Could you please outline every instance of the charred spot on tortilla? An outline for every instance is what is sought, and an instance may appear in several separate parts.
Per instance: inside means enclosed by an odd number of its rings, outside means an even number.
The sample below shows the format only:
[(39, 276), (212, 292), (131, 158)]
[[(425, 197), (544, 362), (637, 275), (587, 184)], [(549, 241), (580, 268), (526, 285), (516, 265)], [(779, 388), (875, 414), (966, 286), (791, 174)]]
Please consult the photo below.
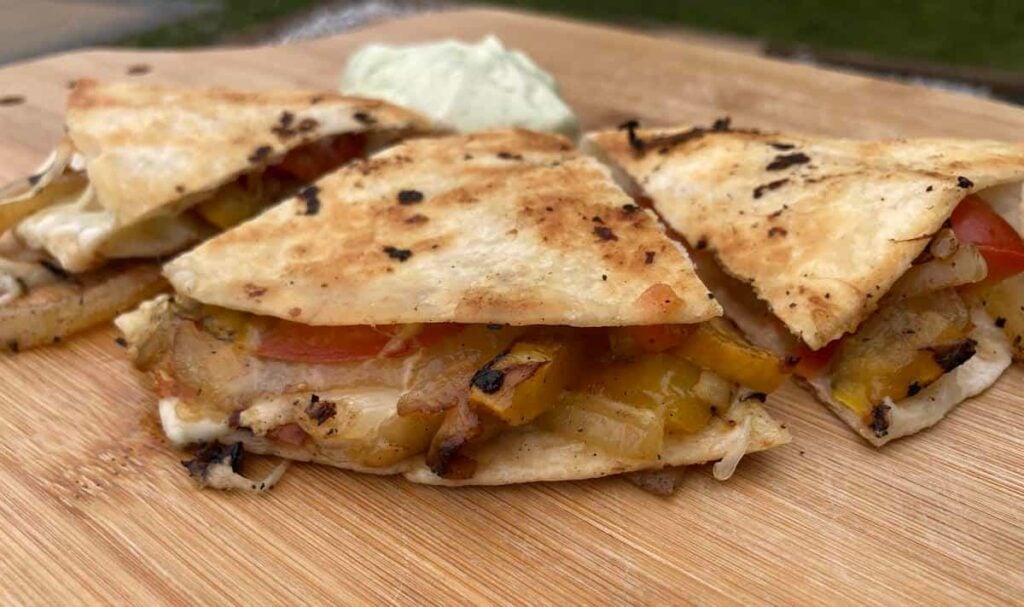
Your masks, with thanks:
[(416, 225), (426, 223), (430, 219), (425, 215), (417, 213), (411, 216), (405, 220), (405, 224)]
[(316, 119), (309, 117), (301, 119), (298, 124), (297, 129), (299, 133), (305, 133), (314, 130), (318, 127), (320, 123)]
[(645, 144), (637, 135), (636, 131), (639, 127), (639, 121), (635, 119), (631, 119), (621, 124), (616, 128), (627, 131), (627, 136), (629, 144), (634, 150), (641, 153), (645, 151)]
[(268, 291), (267, 287), (260, 286), (253, 283), (246, 283), (243, 288), (248, 298), (257, 298), (263, 295)]
[[(776, 190), (789, 182), (789, 178), (783, 178), (755, 187), (752, 194), (755, 199), (761, 198), (766, 191)], [(776, 212), (777, 213), (769, 216), (770, 217), (777, 216), (782, 212), (781, 210)]]
[(999, 328), (1004, 328), (1006, 324), (1007, 320), (1005, 317), (997, 317), (994, 322), (995, 326)]
[[(775, 219), (782, 215), (783, 212), (789, 208), (787, 204), (783, 204), (781, 208), (770, 214), (768, 216), (769, 219)], [(787, 181), (786, 179), (781, 181)]]
[(280, 114), (277, 124), (271, 128), (271, 132), (278, 136), (279, 138), (286, 139), (294, 135), (295, 131), (291, 127), (296, 116), (291, 112), (286, 110)]
[(780, 151), (786, 151), (794, 149), (796, 146), (793, 144), (778, 142), (770, 142), (769, 145), (773, 148)]
[(175, 189), (176, 193), (180, 194), (184, 194), (186, 191), (186, 187), (183, 185), (179, 184), (175, 186)]
[(327, 421), (336, 415), (336, 405), (334, 402), (320, 399), (318, 395), (312, 393), (309, 403), (306, 408), (306, 413), (308, 417), (316, 422), (318, 426), (322, 425)]
[(599, 216), (594, 215), (591, 219), (591, 221), (595, 223), (604, 224), (604, 223), (603, 219)]
[(229, 446), (218, 443), (208, 443), (200, 447), (191, 460), (184, 460), (180, 463), (186, 468), (192, 477), (205, 480), (211, 466), (221, 464), (229, 464), (233, 472), (240, 472), (244, 457), (244, 450), (241, 442), (236, 442)]
[(922, 387), (919, 382), (915, 380), (911, 382), (908, 386), (907, 393), (907, 397), (911, 397), (916, 395), (921, 391)]
[(353, 118), (358, 122), (362, 124), (367, 126), (371, 125), (376, 124), (377, 120), (373, 116), (366, 112), (362, 111), (358, 111), (353, 114)]
[(15, 339), (6, 341), (6, 345), (9, 351), (13, 353), (18, 353), (20, 349), (19, 342)]
[(410, 189), (404, 189), (399, 192), (397, 197), (400, 205), (411, 205), (419, 203), (424, 200), (424, 196), (421, 191)]
[(957, 184), (959, 188), (965, 189), (969, 189), (973, 187), (974, 183), (970, 180), (963, 176), (957, 176)]
[(128, 347), (128, 343), (126, 339), (121, 336), (119, 336), (114, 339), (114, 343), (118, 346), (122, 348), (126, 348)]
[(654, 137), (646, 141), (640, 138), (636, 133), (640, 123), (634, 120), (629, 121), (619, 126), (619, 130), (627, 130), (630, 145), (637, 153), (642, 153), (651, 148), (659, 148), (659, 154), (667, 154), (671, 148), (703, 137), (712, 133), (726, 133), (731, 132), (758, 135), (760, 131), (753, 129), (732, 129), (730, 117), (723, 117), (715, 120), (710, 128), (700, 127), (695, 127), (676, 133)]
[(768, 230), (768, 237), (771, 238), (776, 236), (783, 237), (788, 234), (788, 230), (778, 226), (774, 226)]
[(698, 239), (696, 243), (695, 244), (695, 249), (698, 250), (702, 250), (706, 249), (708, 244), (706, 239), (702, 237), (702, 238)]
[(928, 185), (926, 189), (926, 192), (932, 192), (934, 188), (932, 185)]
[(972, 339), (967, 339), (953, 345), (943, 348), (931, 348), (934, 361), (947, 373), (953, 370), (969, 360), (976, 354), (976, 350), (977, 342)]
[(655, 258), (656, 253), (653, 251), (646, 251), (644, 255), (645, 255), (645, 265), (649, 265), (653, 263)]
[(631, 215), (640, 210), (640, 208), (637, 204), (628, 203), (621, 206), (623, 212), (627, 215)]
[(19, 105), (25, 103), (26, 99), (23, 95), (7, 95), (5, 96), (0, 96), (0, 106), (12, 106)]
[(33, 174), (27, 178), (27, 181), (30, 186), (34, 186), (42, 179), (43, 175), (41, 174)]
[(603, 225), (599, 225), (594, 228), (593, 232), (600, 240), (605, 241), (617, 241), (618, 237), (611, 228)]
[(891, 422), (889, 413), (892, 408), (888, 405), (883, 403), (875, 406), (871, 409), (871, 420), (868, 426), (875, 436), (880, 438), (887, 435)]
[(316, 94), (310, 98), (309, 103), (313, 105), (320, 103), (325, 99), (325, 96), (321, 94)]
[(305, 203), (305, 208), (303, 215), (309, 216), (316, 215), (319, 211), (321, 206), (321, 202), (318, 196), (320, 191), (318, 186), (313, 185), (302, 188), (298, 193), (298, 197)]
[(412, 251), (408, 249), (403, 249), (392, 246), (384, 246), (382, 250), (389, 257), (403, 263), (413, 255)]
[(766, 167), (766, 171), (774, 171), (783, 170), (798, 165), (810, 162), (810, 158), (805, 154), (800, 152), (777, 155)]
[(273, 150), (271, 146), (267, 145), (263, 145), (256, 148), (248, 158), (249, 162), (254, 164), (263, 162), (269, 157)]
[(45, 259), (39, 261), (40, 265), (57, 278), (65, 281), (73, 279), (70, 274), (55, 262)]
[(508, 152), (509, 151), (500, 151), (496, 154), (498, 158), (505, 160), (510, 160), (521, 161), (525, 158), (521, 154)]

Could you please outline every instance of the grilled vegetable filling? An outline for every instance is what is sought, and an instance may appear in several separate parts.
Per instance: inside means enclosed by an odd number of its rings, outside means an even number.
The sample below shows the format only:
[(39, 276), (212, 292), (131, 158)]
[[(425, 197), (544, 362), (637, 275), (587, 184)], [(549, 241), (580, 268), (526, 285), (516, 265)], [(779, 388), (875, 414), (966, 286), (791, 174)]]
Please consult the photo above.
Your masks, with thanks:
[[(249, 432), (284, 445), (317, 451), (337, 450), (366, 467), (384, 468), (421, 453), (436, 474), (449, 479), (471, 478), (477, 465), (473, 454), (498, 435), (532, 427), (580, 441), (611, 456), (637, 461), (657, 461), (666, 434), (700, 432), (718, 414), (726, 413), (740, 384), (765, 390), (785, 380), (784, 362), (746, 344), (725, 324), (607, 329), (531, 326), (437, 324), (384, 326), (314, 327), (165, 298), (140, 309), (147, 320), (126, 331), (136, 353), (136, 364), (152, 373), (163, 406), (174, 406), (177, 420), (222, 420), (230, 428)], [(637, 337), (656, 337), (651, 343)]]
[[(304, 188), (311, 181), (355, 158), (363, 156), (368, 146), (365, 134), (346, 134), (318, 140), (293, 149), (279, 159), (253, 157), (254, 169), (211, 192), (199, 194), (203, 201), (181, 213), (159, 216), (122, 228), (117, 228), (114, 216), (100, 205), (83, 171), (67, 166), (55, 167), (60, 173), (30, 196), (18, 202), (18, 206), (33, 211), (13, 223), (0, 212), (0, 229), (8, 222), (10, 228), (0, 241), (0, 307), (26, 295), (38, 285), (55, 282), (67, 272), (78, 274), (95, 269), (114, 259), (152, 258), (176, 252), (218, 231), (229, 228), (257, 214), (275, 202), (298, 192), (305, 200), (309, 215), (320, 210), (315, 188)], [(70, 231), (80, 234), (89, 231), (91, 246), (57, 253), (49, 249)], [(193, 193), (179, 185), (178, 192), (186, 202)]]
[(877, 311), (854, 332), (815, 352), (800, 352), (795, 372), (809, 378), (828, 371), (833, 398), (858, 414), (872, 428), (890, 407), (914, 395), (974, 357), (976, 344), (969, 336), (973, 329), (969, 309), (981, 304), (1014, 345), (1015, 356), (1021, 358), (1024, 329), (1024, 260), (1024, 242), (1015, 230), (980, 197), (971, 195), (964, 199), (955, 210), (948, 225), (938, 232), (907, 273), (890, 290)]

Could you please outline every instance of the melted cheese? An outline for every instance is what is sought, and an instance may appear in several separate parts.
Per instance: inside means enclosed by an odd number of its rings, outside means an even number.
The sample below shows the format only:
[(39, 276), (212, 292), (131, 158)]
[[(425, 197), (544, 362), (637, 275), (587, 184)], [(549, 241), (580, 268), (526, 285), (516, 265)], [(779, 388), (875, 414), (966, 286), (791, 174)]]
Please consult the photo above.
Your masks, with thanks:
[(177, 408), (181, 399), (171, 397), (161, 399), (158, 404), (161, 423), (164, 433), (173, 444), (179, 447), (192, 444), (212, 441), (228, 433), (230, 429), (226, 420), (218, 421), (207, 419), (201, 419), (194, 421), (185, 421), (178, 413)]
[(202, 222), (185, 215), (156, 217), (140, 223), (124, 227), (119, 226), (113, 214), (99, 203), (92, 186), (83, 189), (80, 195), (70, 202), (47, 207), (24, 219), (15, 229), (17, 235), (30, 248), (46, 251), (58, 260), (63, 269), (73, 272), (81, 272), (100, 266), (106, 259), (134, 257), (153, 257), (175, 252), (200, 238), (203, 234)]
[(884, 436), (877, 436), (864, 419), (832, 397), (830, 376), (824, 375), (809, 381), (820, 398), (842, 419), (872, 444), (879, 447), (894, 439), (915, 433), (936, 424), (953, 408), (967, 399), (981, 393), (995, 382), (1012, 362), (1010, 342), (982, 307), (974, 306), (970, 312), (974, 328), (968, 336), (977, 342), (976, 353), (972, 358), (926, 387), (917, 394), (894, 403), (887, 398), (884, 404), (889, 406), (889, 425)]

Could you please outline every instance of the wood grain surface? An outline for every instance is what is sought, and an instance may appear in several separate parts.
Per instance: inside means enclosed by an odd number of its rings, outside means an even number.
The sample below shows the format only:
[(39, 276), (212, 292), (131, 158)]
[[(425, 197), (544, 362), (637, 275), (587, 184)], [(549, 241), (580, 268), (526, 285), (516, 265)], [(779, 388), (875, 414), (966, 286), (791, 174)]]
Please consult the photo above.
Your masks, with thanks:
[[(767, 403), (774, 415), (787, 422), (796, 440), (789, 446), (746, 458), (731, 482), (717, 483), (706, 466), (689, 472), (678, 495), (666, 499), (647, 495), (621, 479), (495, 488), (440, 489), (313, 466), (294, 466), (279, 486), (266, 497), (195, 490), (159, 432), (152, 398), (113, 342), (114, 331), (104, 327), (60, 346), (0, 358), (0, 603), (7, 604), (690, 604), (1020, 604), (1024, 599), (1024, 441), (1021, 430), (1023, 373), (1015, 367), (989, 392), (959, 407), (940, 426), (876, 452), (798, 388), (787, 386)], [(636, 117), (648, 123), (702, 122), (729, 113), (741, 125), (860, 136), (939, 135), (1024, 139), (1024, 110), (961, 96), (638, 36), (621, 31), (510, 13), (476, 10), (425, 15), (291, 47), (187, 52), (89, 51), (58, 56), (0, 69), (0, 96), (25, 96), (22, 104), (0, 105), (0, 179), (11, 179), (31, 171), (58, 137), (67, 82), (80, 77), (263, 87), (278, 86), (333, 87), (348, 53), (369, 41), (411, 42), (451, 35), (473, 40), (493, 31), (555, 73), (588, 129)], [(130, 67), (143, 65), (148, 74), (128, 76)]]

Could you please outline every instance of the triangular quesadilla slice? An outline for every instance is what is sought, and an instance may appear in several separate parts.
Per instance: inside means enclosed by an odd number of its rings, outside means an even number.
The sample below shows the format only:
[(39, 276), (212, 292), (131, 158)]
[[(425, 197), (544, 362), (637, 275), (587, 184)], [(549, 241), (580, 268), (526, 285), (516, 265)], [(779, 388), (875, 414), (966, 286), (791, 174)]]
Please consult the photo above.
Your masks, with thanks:
[[(718, 460), (717, 476), (727, 477), (742, 454), (788, 442), (788, 434), (759, 404), (785, 377), (782, 360), (751, 346), (718, 319), (720, 308), (697, 277), (684, 249), (665, 235), (653, 214), (634, 205), (600, 163), (577, 152), (565, 137), (505, 129), (467, 136), (411, 140), (341, 169), (259, 217), (210, 240), (164, 267), (175, 292), (118, 319), (137, 362), (153, 376), (165, 432), (175, 444), (211, 441), (243, 445), (248, 450), (379, 474), (399, 473), (416, 482), (442, 484), (495, 484), (584, 478)], [(206, 448), (191, 468), (205, 483), (238, 487), (238, 478), (225, 473), (230, 451)]]
[(955, 405), (989, 387), (1011, 362), (1011, 350), (1020, 355), (1024, 315), (1024, 245), (1019, 234), (1024, 163), (1024, 145), (952, 139), (860, 141), (734, 129), (723, 119), (712, 126), (646, 130), (627, 123), (622, 130), (592, 134), (586, 139), (588, 149), (616, 167), (636, 194), (647, 197), (664, 220), (688, 241), (706, 280), (730, 316), (752, 340), (786, 355), (823, 401), (875, 446), (933, 425)]
[[(64, 336), (68, 331), (111, 318), (110, 314), (79, 304), (77, 294), (87, 292), (67, 279), (80, 277), (98, 289), (109, 264), (116, 260), (133, 260), (132, 267), (151, 266), (149, 283), (107, 293), (121, 296), (120, 310), (130, 307), (161, 286), (153, 259), (178, 252), (253, 215), (342, 164), (403, 137), (430, 130), (426, 120), (415, 113), (378, 101), (310, 91), (250, 92), (80, 80), (70, 95), (66, 116), (66, 137), (35, 175), (0, 190), (0, 233), (8, 233), (0, 245), (0, 255), (10, 262), (0, 266), (0, 340), (24, 348)], [(45, 286), (68, 297), (48, 297), (48, 313), (80, 320), (44, 331), (26, 330), (33, 288)]]

